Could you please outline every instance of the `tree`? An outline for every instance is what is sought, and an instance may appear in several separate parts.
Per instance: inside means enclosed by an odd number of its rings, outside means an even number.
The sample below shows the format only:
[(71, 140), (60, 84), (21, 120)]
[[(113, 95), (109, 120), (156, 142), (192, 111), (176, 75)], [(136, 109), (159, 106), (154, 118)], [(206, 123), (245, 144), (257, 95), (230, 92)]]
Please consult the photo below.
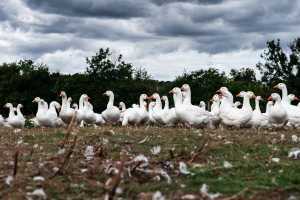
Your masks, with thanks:
[(254, 70), (249, 68), (241, 68), (240, 70), (232, 69), (231, 68), (230, 75), (234, 82), (235, 81), (241, 81), (252, 82), (256, 82), (256, 75)]
[(135, 70), (134, 71), (134, 75), (133, 75), (135, 80), (141, 80), (139, 81), (144, 80), (150, 80), (152, 78), (150, 74), (147, 72), (145, 68), (141, 68), (141, 67)]
[(204, 70), (202, 69), (189, 73), (185, 72), (182, 76), (177, 77), (175, 81), (173, 82), (173, 86), (180, 86), (185, 83), (187, 83), (191, 86), (192, 90), (192, 100), (193, 102), (198, 104), (200, 100), (206, 100), (208, 101), (216, 91), (218, 89), (222, 86), (226, 86), (227, 78), (224, 72), (220, 73), (217, 69), (213, 68), (209, 68), (208, 70)]
[(261, 56), (264, 60), (263, 64), (261, 62), (256, 65), (262, 75), (262, 82), (263, 82), (270, 86), (274, 84), (279, 82), (283, 82), (287, 83), (290, 88), (295, 91), (300, 89), (300, 61), (299, 63), (300, 55), (300, 38), (296, 38), (289, 46), (290, 54), (286, 53), (281, 46), (279, 39), (273, 40), (267, 42), (267, 48)]
[(127, 63), (122, 59), (122, 55), (118, 55), (116, 59), (117, 60), (112, 60), (112, 54), (109, 48), (104, 49), (100, 48), (96, 55), (86, 59), (88, 66), (86, 70), (87, 74), (94, 80), (108, 81), (123, 80), (128, 80), (132, 79), (133, 69), (133, 68), (132, 64), (128, 63)]

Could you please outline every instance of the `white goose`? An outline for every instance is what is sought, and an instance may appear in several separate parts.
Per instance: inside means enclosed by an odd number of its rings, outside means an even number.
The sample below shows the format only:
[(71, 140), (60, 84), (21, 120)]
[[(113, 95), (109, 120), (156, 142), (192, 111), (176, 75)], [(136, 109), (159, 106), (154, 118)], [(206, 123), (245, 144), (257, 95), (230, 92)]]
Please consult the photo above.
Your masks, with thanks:
[(102, 114), (96, 113), (93, 111), (93, 106), (89, 101), (85, 101), (85, 106), (89, 111), (88, 110), (85, 114), (85, 117), (88, 117), (89, 119), (85, 121), (87, 121), (91, 124), (99, 125), (103, 125), (107, 122), (103, 119)]
[(247, 124), (250, 119), (251, 119), (252, 115), (252, 109), (250, 103), (250, 98), (254, 98), (254, 94), (251, 92), (240, 92), (237, 96), (243, 97), (243, 105), (241, 109), (235, 108), (233, 106), (233, 96), (229, 90), (225, 87), (221, 87), (219, 91), (222, 95), (222, 99), (220, 107), (220, 117), (222, 121), (222, 123), (226, 126), (230, 126), (241, 127)]
[(120, 102), (119, 105), (120, 113), (120, 117), (119, 121), (122, 123), (124, 115), (124, 113), (126, 110), (126, 104), (124, 102)]
[(114, 106), (114, 93), (112, 91), (108, 90), (103, 94), (109, 97), (109, 99), (106, 110), (105, 109), (102, 113), (102, 116), (105, 121), (109, 123), (117, 123), (119, 121), (120, 117), (120, 113), (121, 113), (118, 107)]
[(191, 92), (190, 92), (191, 90), (189, 85), (187, 84), (183, 84), (181, 88), (182, 94), (182, 104), (187, 105), (191, 105)]
[(262, 114), (259, 103), (262, 99), (261, 96), (256, 96), (255, 101), (255, 108), (252, 114), (252, 118), (251, 119), (248, 123), (252, 128), (263, 128), (268, 127), (269, 123), (268, 118), (269, 117), (263, 114)]
[(206, 103), (204, 101), (200, 101), (199, 106), (204, 112), (206, 109)]
[(296, 127), (300, 127), (300, 109), (296, 106), (291, 104), (291, 101), (288, 95), (288, 92), (286, 84), (282, 83), (280, 83), (273, 87), (280, 89), (282, 92), (282, 101), (281, 99), (282, 104), (286, 111), (288, 116), (288, 124), (291, 126)]
[(164, 102), (164, 106), (163, 111), (162, 118), (164, 125), (168, 126), (172, 126), (176, 125), (177, 122), (177, 120), (178, 122), (176, 113), (175, 108), (171, 108), (170, 110), (169, 105), (169, 101), (167, 96), (162, 96), (161, 100), (165, 101)]
[(153, 101), (149, 103), (148, 108), (149, 117), (149, 121), (151, 124), (155, 124), (156, 122), (153, 116), (153, 109), (155, 106), (155, 101), (154, 103)]
[(56, 110), (60, 108), (60, 104), (58, 102), (54, 102), (56, 101), (50, 103), (49, 110), (48, 108), (48, 104), (44, 100), (39, 98), (40, 97), (37, 97), (32, 101), (38, 103), (38, 110), (36, 114), (36, 120), (37, 120), (39, 125), (43, 127), (57, 127), (62, 125), (62, 120), (59, 118), (58, 117)]
[(238, 108), (242, 105), (240, 101), (236, 101), (233, 105), (234, 108)]
[(128, 108), (124, 113), (123, 117), (122, 126), (126, 126), (130, 124), (134, 125), (138, 125), (142, 123), (146, 123), (148, 121), (149, 117), (149, 115), (146, 109), (145, 104), (145, 100), (148, 98), (146, 94), (141, 94), (139, 98), (139, 106)]
[(155, 94), (151, 94), (153, 95), (148, 98), (151, 99), (155, 100), (155, 105), (153, 109), (153, 115), (152, 115), (156, 122), (160, 124), (164, 124), (163, 116), (164, 114), (164, 110), (162, 108), (162, 104), (160, 96), (158, 93), (153, 93)]
[[(181, 88), (175, 87), (169, 92), (173, 94), (173, 96), (175, 107), (176, 115), (179, 121), (183, 122), (184, 123), (190, 127), (192, 126), (197, 127), (205, 127), (209, 124), (211, 115), (208, 111), (203, 111), (200, 107), (192, 105), (191, 103), (186, 101), (185, 104), (182, 101), (182, 93), (180, 89)], [(187, 97), (191, 94), (190, 91), (185, 90)], [(190, 87), (185, 87), (185, 89), (187, 88), (188, 89)]]
[(215, 94), (211, 100), (212, 101), (211, 110), (210, 112), (212, 116), (211, 119), (211, 128), (217, 128), (219, 125), (221, 121), (221, 118), (219, 117), (220, 109), (220, 98), (218, 94)]
[[(84, 104), (85, 98), (88, 98), (88, 95), (86, 94), (82, 94), (79, 99), (79, 106), (76, 104), (73, 104), (73, 106), (76, 105), (75, 106), (77, 105), (78, 106), (76, 118), (78, 123), (80, 123), (81, 128), (82, 127), (84, 126), (85, 112), (86, 112)], [(75, 109), (76, 111), (76, 108)]]
[(277, 127), (281, 127), (285, 125), (287, 123), (288, 119), (287, 111), (286, 110), (282, 103), (280, 95), (276, 93), (272, 93), (270, 97), (267, 99), (270, 101), (275, 101), (274, 105), (269, 107), (268, 115), (270, 124), (273, 126)]
[(140, 123), (143, 124), (147, 123), (149, 120), (149, 113), (147, 111), (147, 102), (144, 100), (148, 99), (148, 96), (145, 94), (141, 94), (139, 99), (140, 103), (139, 101), (140, 104), (138, 109), (138, 113), (140, 117)]
[(84, 112), (84, 116), (83, 120), (86, 124), (90, 124), (92, 125), (96, 123), (97, 119), (96, 113), (93, 110), (93, 105), (89, 102), (90, 98), (91, 97), (86, 96), (83, 101), (84, 105), (84, 109), (83, 107)]
[[(5, 119), (6, 123), (5, 122), (5, 126), (13, 128), (23, 128), (25, 124), (25, 119), (23, 118), (22, 120), (18, 115), (17, 116), (15, 112), (16, 110), (11, 103), (6, 103), (4, 107), (8, 108), (9, 110), (9, 114), (8, 118)], [(19, 108), (21, 107), (19, 106), (18, 106)]]
[(17, 116), (20, 122), (21, 127), (23, 128), (25, 125), (25, 120), (26, 120), (21, 110), (22, 107), (23, 109), (23, 105), (22, 104), (18, 104), (16, 108)]
[(221, 104), (220, 98), (218, 94), (215, 94), (210, 101), (212, 102), (211, 109), (211, 114), (215, 115), (219, 115), (220, 109), (220, 102)]
[(72, 98), (71, 97), (67, 98), (67, 96), (65, 92), (63, 91), (61, 91), (60, 95), (62, 98), (62, 100), (61, 109), (59, 113), (59, 117), (64, 121), (64, 123), (68, 124), (70, 123), (75, 112), (76, 111), (72, 108), (71, 107)]

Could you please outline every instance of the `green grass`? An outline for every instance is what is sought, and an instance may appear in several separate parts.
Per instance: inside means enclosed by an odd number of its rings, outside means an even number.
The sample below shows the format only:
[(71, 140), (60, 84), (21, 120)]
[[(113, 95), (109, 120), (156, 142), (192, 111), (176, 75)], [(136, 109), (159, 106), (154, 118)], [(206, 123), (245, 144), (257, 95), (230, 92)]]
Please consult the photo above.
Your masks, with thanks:
[[(127, 199), (134, 199), (139, 197), (142, 193), (151, 195), (154, 191), (161, 191), (168, 199), (177, 198), (185, 194), (193, 194), (199, 198), (203, 195), (199, 192), (202, 184), (207, 184), (211, 193), (221, 193), (224, 198), (239, 194), (236, 198), (263, 199), (272, 199), (276, 197), (287, 198), (291, 195), (299, 197), (300, 175), (300, 160), (289, 159), (287, 155), (290, 149), (299, 145), (291, 142), (291, 134), (300, 135), (300, 131), (293, 130), (283, 131), (274, 131), (230, 130), (206, 130), (148, 127), (134, 128), (104, 127), (96, 129), (91, 128), (76, 130), (78, 139), (72, 155), (62, 174), (53, 177), (53, 167), (60, 167), (65, 159), (66, 154), (58, 155), (57, 153), (65, 137), (65, 130), (55, 129), (26, 129), (18, 133), (5, 129), (0, 129), (0, 177), (3, 184), (6, 176), (12, 174), (13, 166), (12, 162), (15, 150), (19, 148), (18, 169), (17, 175), (11, 187), (0, 183), (0, 198), (9, 199), (24, 199), (27, 193), (38, 187), (43, 187), (49, 199), (90, 199), (103, 197), (107, 191), (104, 184), (111, 176), (104, 172), (109, 163), (115, 165), (121, 158), (120, 154), (126, 155), (126, 162), (131, 161), (136, 155), (143, 154), (148, 158), (150, 163), (149, 169), (164, 169), (172, 179), (172, 183), (168, 184), (162, 177), (160, 181), (155, 180), (154, 176), (135, 172), (130, 177), (126, 170), (119, 186), (123, 193), (116, 195)], [(102, 149), (101, 153), (97, 152), (93, 160), (87, 162), (83, 154), (87, 145), (91, 145), (98, 149)], [(179, 173), (178, 166), (181, 161), (186, 163), (193, 175), (183, 175)], [(42, 176), (47, 180), (39, 185), (32, 178), (38, 175)], [(150, 149), (159, 145), (162, 151), (157, 155), (152, 155)], [(70, 140), (66, 145), (67, 153), (75, 136), (71, 135)], [(223, 168), (224, 160), (232, 164), (233, 168)], [(273, 162), (271, 158), (281, 158), (278, 163)], [(286, 140), (280, 141), (281, 134), (285, 135)], [(88, 169), (86, 173), (81, 173), (80, 169)], [(164, 168), (168, 162), (171, 167)], [(146, 142), (140, 142), (147, 138)], [(22, 139), (22, 143), (16, 144)], [(129, 165), (131, 169), (134, 165)]]

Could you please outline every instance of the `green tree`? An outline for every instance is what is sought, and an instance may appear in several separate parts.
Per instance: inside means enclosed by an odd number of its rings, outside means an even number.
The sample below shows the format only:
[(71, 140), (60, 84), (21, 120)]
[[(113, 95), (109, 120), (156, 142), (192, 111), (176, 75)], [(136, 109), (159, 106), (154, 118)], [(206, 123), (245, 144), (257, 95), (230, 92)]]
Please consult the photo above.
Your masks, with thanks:
[(231, 77), (233, 81), (243, 81), (252, 82), (256, 82), (256, 74), (254, 70), (250, 68), (242, 68), (239, 70), (235, 69), (231, 69), (230, 73), (230, 77)]
[(87, 74), (94, 80), (108, 81), (123, 80), (131, 80), (132, 78), (133, 72), (133, 68), (132, 64), (128, 63), (127, 63), (122, 59), (122, 55), (118, 55), (116, 59), (117, 60), (111, 60), (113, 55), (109, 48), (104, 49), (100, 48), (96, 55), (86, 59), (88, 66), (86, 70)]
[[(280, 82), (284, 82), (288, 85), (291, 90), (295, 92), (300, 89), (300, 61), (299, 63), (300, 55), (300, 38), (296, 38), (288, 47), (288, 50), (285, 52), (281, 46), (279, 39), (273, 40), (267, 42), (267, 48), (261, 56), (264, 60), (263, 64), (261, 62), (256, 65), (262, 75), (262, 82), (263, 82), (270, 86), (276, 83)], [(289, 51), (291, 53), (286, 53)]]

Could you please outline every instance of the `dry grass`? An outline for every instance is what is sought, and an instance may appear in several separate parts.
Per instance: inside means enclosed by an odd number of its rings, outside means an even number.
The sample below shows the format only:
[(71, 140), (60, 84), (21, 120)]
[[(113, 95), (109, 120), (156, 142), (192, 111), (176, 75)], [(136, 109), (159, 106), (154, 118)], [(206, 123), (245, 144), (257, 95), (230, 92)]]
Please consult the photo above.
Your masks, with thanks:
[[(292, 142), (291, 136), (296, 135), (300, 138), (300, 131), (294, 130), (269, 131), (263, 130), (206, 130), (150, 127), (132, 128), (110, 127), (106, 126), (96, 129), (90, 128), (78, 130), (70, 130), (71, 134), (66, 138), (66, 130), (60, 129), (25, 129), (19, 132), (8, 129), (0, 129), (0, 199), (23, 199), (30, 196), (31, 192), (42, 187), (49, 199), (96, 199), (121, 197), (125, 199), (151, 199), (154, 192), (159, 191), (168, 199), (184, 199), (185, 195), (189, 194), (197, 199), (208, 199), (207, 193), (200, 192), (201, 186), (206, 183), (209, 187), (209, 193), (221, 193), (220, 199), (285, 199), (291, 196), (300, 197), (300, 160), (293, 160), (287, 156), (290, 149), (294, 147), (300, 147), (300, 141), (296, 143)], [(180, 161), (186, 163), (191, 174), (181, 174), (179, 168)], [(94, 148), (94, 153), (88, 161), (84, 155), (86, 147), (90, 145)], [(142, 159), (133, 159), (140, 154), (144, 155), (149, 161), (148, 167)], [(162, 151), (155, 155), (150, 150), (159, 145)], [(12, 176), (13, 180), (9, 185), (4, 183), (8, 176)], [(224, 167), (224, 161), (228, 161), (233, 167)], [(42, 176), (46, 180), (33, 180), (38, 176)], [(280, 162), (274, 162), (271, 158), (279, 158)]]

